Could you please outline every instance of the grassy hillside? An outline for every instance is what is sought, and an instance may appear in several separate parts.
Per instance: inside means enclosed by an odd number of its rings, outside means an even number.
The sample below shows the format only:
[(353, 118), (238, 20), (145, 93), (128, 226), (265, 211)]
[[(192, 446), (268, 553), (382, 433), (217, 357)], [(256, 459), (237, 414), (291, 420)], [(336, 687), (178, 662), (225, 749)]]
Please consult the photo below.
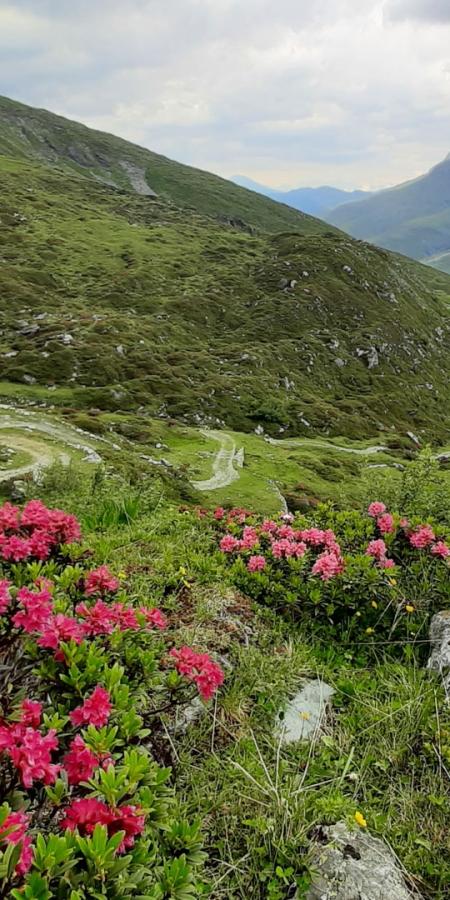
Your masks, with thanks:
[(447, 436), (446, 417), (448, 406), (448, 278), (415, 263), (337, 235), (258, 235), (207, 218), (191, 208), (182, 209), (161, 198), (149, 199), (35, 163), (1, 157), (2, 205), (0, 232), (0, 288), (2, 300), (2, 333), (0, 337), (0, 378), (24, 387), (35, 382), (48, 387), (48, 402), (66, 406), (132, 410), (141, 407), (150, 415), (172, 416), (194, 424), (225, 424), (235, 430), (250, 431), (260, 424), (271, 433), (308, 434), (315, 432), (363, 437), (385, 428), (419, 431), (438, 440)]
[(29, 107), (4, 97), (0, 97), (0, 155), (43, 162), (68, 170), (89, 179), (149, 196), (154, 193), (169, 197), (175, 203), (182, 206), (191, 206), (208, 215), (242, 220), (250, 227), (273, 233), (287, 230), (308, 233), (322, 233), (331, 230), (323, 223), (231, 183), (219, 177), (179, 163), (109, 134), (93, 130), (47, 111)]
[[(345, 204), (326, 214), (326, 220), (356, 237), (426, 262), (440, 269), (440, 257), (450, 250), (450, 155), (427, 174), (419, 178), (355, 203)], [(445, 263), (442, 270), (447, 271)]]

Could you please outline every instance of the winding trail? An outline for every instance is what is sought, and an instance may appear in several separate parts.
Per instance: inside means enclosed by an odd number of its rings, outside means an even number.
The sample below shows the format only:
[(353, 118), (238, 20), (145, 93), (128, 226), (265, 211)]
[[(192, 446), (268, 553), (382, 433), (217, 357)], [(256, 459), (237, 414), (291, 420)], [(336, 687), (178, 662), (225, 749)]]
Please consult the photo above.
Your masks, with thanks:
[(213, 475), (210, 479), (202, 481), (192, 482), (193, 486), (200, 491), (211, 491), (226, 487), (239, 479), (241, 474), (234, 468), (235, 463), (242, 468), (243, 460), (243, 451), (242, 447), (236, 454), (236, 442), (230, 435), (224, 432), (211, 430), (201, 430), (201, 434), (216, 441), (220, 444), (220, 449), (215, 458), (213, 465)]
[(265, 441), (273, 446), (297, 447), (304, 446), (349, 453), (363, 456), (370, 455), (388, 450), (386, 446), (382, 445), (374, 446), (363, 449), (359, 449), (344, 447), (336, 445), (319, 442), (309, 439), (301, 441), (289, 440), (277, 440), (266, 436)]
[(11, 442), (14, 448), (26, 452), (33, 461), (17, 468), (0, 470), (0, 482), (7, 481), (28, 474), (37, 474), (39, 470), (49, 466), (58, 459), (65, 465), (70, 464), (70, 454), (62, 452), (60, 448), (52, 447), (50, 443), (36, 437), (34, 433), (39, 432), (55, 439), (66, 446), (86, 453), (85, 462), (100, 463), (102, 459), (93, 446), (79, 440), (78, 435), (82, 434), (83, 438), (88, 437), (81, 429), (72, 428), (64, 423), (52, 423), (47, 421), (34, 411), (20, 410), (1, 404), (0, 408), (9, 411), (0, 417), (0, 437), (8, 430), (20, 430), (26, 432), (22, 436), (14, 435)]

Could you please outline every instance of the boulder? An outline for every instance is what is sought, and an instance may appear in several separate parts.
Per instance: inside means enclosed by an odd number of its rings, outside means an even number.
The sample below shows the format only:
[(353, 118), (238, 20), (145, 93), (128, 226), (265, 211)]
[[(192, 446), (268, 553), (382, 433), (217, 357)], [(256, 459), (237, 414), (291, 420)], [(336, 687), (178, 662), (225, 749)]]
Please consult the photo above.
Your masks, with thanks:
[(305, 896), (305, 900), (411, 900), (415, 895), (408, 889), (401, 871), (398, 867), (394, 856), (381, 840), (373, 837), (361, 828), (354, 832), (350, 832), (344, 822), (320, 829), (320, 841), (314, 849), (310, 861), (311, 869), (317, 873)]

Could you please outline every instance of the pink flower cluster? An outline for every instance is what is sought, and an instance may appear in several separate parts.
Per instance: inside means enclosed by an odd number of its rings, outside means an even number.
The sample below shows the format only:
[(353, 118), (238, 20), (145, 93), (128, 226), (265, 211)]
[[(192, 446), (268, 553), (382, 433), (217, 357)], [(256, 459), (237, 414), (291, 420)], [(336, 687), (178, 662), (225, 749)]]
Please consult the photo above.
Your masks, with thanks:
[(97, 824), (106, 826), (109, 838), (120, 831), (125, 832), (124, 837), (118, 848), (118, 853), (123, 853), (133, 846), (135, 837), (143, 833), (145, 822), (145, 813), (139, 807), (131, 806), (125, 806), (113, 808), (94, 798), (76, 799), (66, 811), (66, 816), (60, 826), (73, 832), (76, 828), (80, 836), (92, 835)]
[(112, 707), (109, 693), (98, 684), (91, 695), (85, 700), (83, 704), (70, 713), (70, 718), (74, 726), (81, 726), (86, 723), (91, 724), (97, 728), (101, 728), (108, 722)]
[(3, 559), (14, 563), (29, 559), (47, 560), (51, 554), (59, 545), (73, 542), (80, 538), (80, 528), (76, 518), (57, 509), (51, 510), (47, 509), (41, 501), (33, 500), (26, 504), (22, 512), (7, 502), (0, 510), (0, 554)]
[(179, 650), (173, 649), (170, 652), (170, 656), (173, 660), (179, 674), (185, 676), (187, 680), (195, 682), (198, 688), (200, 694), (205, 701), (210, 700), (218, 687), (220, 687), (224, 680), (224, 674), (220, 667), (212, 661), (208, 654), (203, 654), (197, 653), (189, 647), (183, 647)]
[(109, 592), (113, 593), (117, 591), (119, 587), (119, 582), (110, 572), (107, 566), (101, 566), (96, 569), (91, 571), (85, 579), (85, 591), (86, 595), (90, 596), (95, 594), (99, 594), (103, 595)]
[(62, 766), (53, 764), (51, 754), (58, 749), (58, 744), (55, 730), (51, 730), (44, 736), (38, 728), (40, 723), (42, 708), (41, 704), (31, 701), (25, 700), (22, 705), (20, 722), (10, 724), (2, 722), (0, 726), (0, 751), (6, 751), (9, 755), (16, 768), (20, 770), (23, 785), (27, 788), (31, 787), (34, 781), (41, 781), (48, 785), (54, 783)]
[[(340, 546), (332, 529), (322, 530), (314, 527), (296, 531), (292, 526), (293, 517), (289, 514), (283, 517), (283, 525), (266, 518), (259, 529), (246, 525), (243, 530), (242, 540), (231, 534), (224, 535), (220, 543), (221, 552), (230, 553), (251, 550), (260, 544), (261, 539), (268, 543), (268, 550), (274, 559), (303, 558), (309, 549), (316, 550), (323, 547), (322, 553), (315, 562), (311, 570), (313, 575), (320, 575), (322, 580), (326, 581), (341, 574), (345, 567), (345, 562), (342, 556)], [(253, 573), (263, 570), (267, 565), (266, 555), (255, 555), (250, 557), (247, 566), (248, 570)]]
[(156, 627), (163, 630), (167, 625), (167, 621), (159, 609), (149, 609), (145, 607), (140, 607), (136, 610), (121, 603), (117, 602), (108, 607), (103, 600), (99, 599), (93, 606), (89, 607), (84, 603), (79, 603), (74, 611), (85, 620), (82, 627), (85, 635), (102, 635), (111, 634), (117, 627), (120, 631), (131, 630), (139, 630), (144, 623), (150, 628)]
[(95, 754), (86, 744), (80, 734), (76, 735), (70, 745), (69, 750), (64, 758), (64, 769), (67, 774), (69, 785), (77, 785), (91, 778), (96, 768), (100, 766), (105, 769), (114, 762), (109, 755), (100, 756)]
[(19, 860), (15, 867), (15, 872), (20, 875), (24, 875), (29, 869), (33, 860), (32, 838), (25, 833), (29, 823), (29, 817), (22, 811), (9, 813), (0, 828), (0, 845), (4, 842), (7, 844), (17, 845), (20, 841), (22, 845)]

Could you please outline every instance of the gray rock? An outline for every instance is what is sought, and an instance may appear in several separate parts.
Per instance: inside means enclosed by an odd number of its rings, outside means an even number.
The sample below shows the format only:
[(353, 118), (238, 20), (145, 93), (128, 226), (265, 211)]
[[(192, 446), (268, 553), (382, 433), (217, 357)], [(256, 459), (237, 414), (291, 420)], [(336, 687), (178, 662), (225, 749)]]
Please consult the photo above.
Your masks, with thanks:
[(276, 722), (276, 730), (281, 739), (283, 744), (288, 744), (302, 740), (312, 740), (319, 733), (324, 721), (328, 703), (335, 692), (333, 688), (321, 680), (317, 679), (308, 682), (294, 698), (290, 700), (285, 711), (279, 711)]
[(430, 629), (430, 633), (431, 655), (427, 664), (428, 669), (444, 677), (444, 684), (448, 690), (450, 686), (450, 674), (446, 674), (450, 667), (450, 610), (444, 610), (434, 615), (431, 622)]
[(340, 358), (335, 358), (333, 361), (335, 365), (339, 368), (343, 367), (345, 364), (345, 362)]
[(32, 376), (25, 374), (23, 377), (23, 381), (31, 385), (34, 384), (36, 384), (36, 378)]
[(173, 464), (171, 462), (164, 458), (161, 458), (161, 464), (168, 468), (172, 468), (173, 466)]
[(25, 500), (27, 496), (26, 487), (24, 482), (19, 480), (13, 481), (11, 492), (11, 498), (13, 501), (20, 502)]
[(39, 325), (33, 324), (32, 325), (28, 325), (22, 328), (18, 331), (19, 334), (25, 336), (31, 336), (35, 334), (40, 330)]
[(378, 353), (375, 347), (371, 347), (367, 354), (367, 364), (369, 369), (371, 369), (379, 364), (379, 358)]
[(282, 278), (279, 282), (278, 286), (280, 290), (281, 289), (285, 289), (288, 285), (288, 280), (284, 278)]
[(326, 845), (321, 844), (314, 849), (310, 862), (312, 868), (317, 874), (305, 896), (305, 900), (411, 900), (415, 895), (409, 891), (402, 874), (391, 851), (378, 839), (373, 837), (362, 829), (351, 833), (343, 822), (333, 826), (322, 828), (322, 832)]

